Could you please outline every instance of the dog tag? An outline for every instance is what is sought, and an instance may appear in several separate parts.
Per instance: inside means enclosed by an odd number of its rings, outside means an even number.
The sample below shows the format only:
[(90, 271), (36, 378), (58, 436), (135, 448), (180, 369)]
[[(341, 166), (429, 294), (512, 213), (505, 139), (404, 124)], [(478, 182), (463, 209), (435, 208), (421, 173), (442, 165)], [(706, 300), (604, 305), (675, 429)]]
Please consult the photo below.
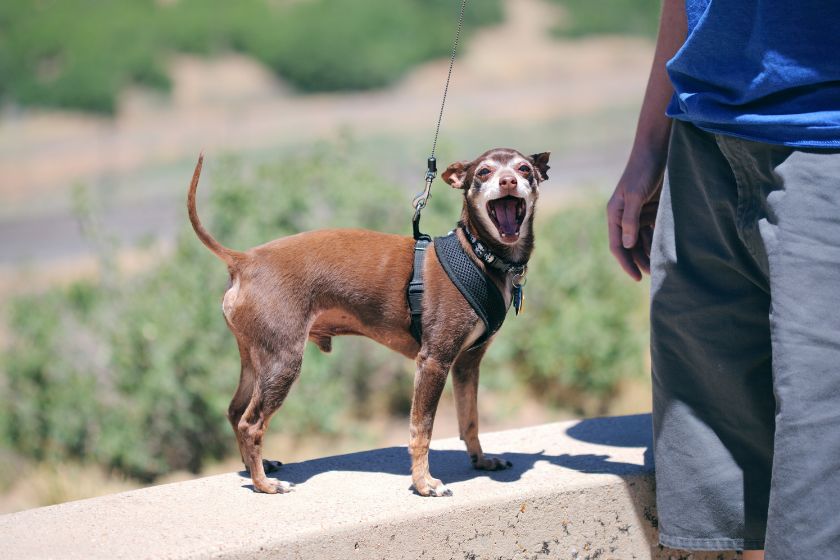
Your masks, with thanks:
[(513, 289), (513, 304), (517, 317), (524, 309), (524, 293), (522, 285), (516, 285)]

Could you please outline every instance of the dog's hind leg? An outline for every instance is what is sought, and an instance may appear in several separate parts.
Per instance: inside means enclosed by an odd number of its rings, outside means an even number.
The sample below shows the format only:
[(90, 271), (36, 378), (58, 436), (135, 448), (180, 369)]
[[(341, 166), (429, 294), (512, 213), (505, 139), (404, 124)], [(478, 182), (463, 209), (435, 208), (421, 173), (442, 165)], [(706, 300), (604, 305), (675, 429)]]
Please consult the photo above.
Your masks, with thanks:
[(242, 343), (238, 343), (241, 360), (241, 367), (239, 383), (235, 393), (229, 405), (227, 413), (227, 417), (233, 429), (241, 457), (247, 468), (241, 435), (238, 429), (239, 422), (249, 403), (253, 394), (256, 374), (250, 362), (250, 358), (248, 354), (248, 350)]
[[(233, 429), (245, 469), (250, 472), (250, 468), (247, 462), (241, 434), (238, 427), (240, 421), (251, 400), (257, 375), (252, 365), (247, 346), (237, 340), (241, 359), (241, 368), (239, 384), (228, 408), (227, 417)], [(263, 459), (264, 472), (272, 472), (282, 466), (282, 462)]]
[(474, 468), (482, 470), (501, 470), (513, 466), (509, 461), (484, 455), (478, 436), (477, 396), (479, 375), (479, 366), (489, 344), (485, 344), (478, 348), (462, 352), (456, 359), (452, 367), (453, 386), (456, 403), (460, 435), (465, 444)]
[(267, 351), (252, 351), (251, 358), (257, 373), (251, 397), (237, 425), (238, 434), (242, 449), (243, 459), (250, 473), (256, 491), (271, 494), (288, 492), (291, 488), (290, 483), (279, 481), (269, 481), (266, 476), (262, 456), (262, 443), (270, 418), (281, 406), (292, 385), (299, 375), (302, 362), (302, 355), (305, 338), (289, 349), (281, 349), (271, 353)]

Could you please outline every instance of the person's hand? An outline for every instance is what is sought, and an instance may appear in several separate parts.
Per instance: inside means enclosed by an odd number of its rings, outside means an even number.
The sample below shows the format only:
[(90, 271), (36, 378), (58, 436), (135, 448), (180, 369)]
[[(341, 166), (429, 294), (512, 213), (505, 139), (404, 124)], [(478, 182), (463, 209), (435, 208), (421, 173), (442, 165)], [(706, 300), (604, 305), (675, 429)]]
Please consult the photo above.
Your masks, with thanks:
[(642, 274), (650, 272), (650, 254), (654, 224), (667, 159), (671, 120), (666, 115), (666, 109), (673, 95), (674, 91), (666, 71), (666, 63), (673, 57), (685, 40), (687, 32), (687, 21), (684, 2), (680, 0), (664, 0), (662, 4), (662, 10), (656, 47), (629, 161), (607, 206), (609, 241), (611, 251), (625, 272), (635, 280), (641, 280)]
[(647, 158), (631, 157), (623, 173), (607, 206), (607, 214), (610, 250), (626, 273), (635, 280), (640, 281), (643, 273), (650, 273), (650, 256), (653, 230), (663, 179), (664, 157)]

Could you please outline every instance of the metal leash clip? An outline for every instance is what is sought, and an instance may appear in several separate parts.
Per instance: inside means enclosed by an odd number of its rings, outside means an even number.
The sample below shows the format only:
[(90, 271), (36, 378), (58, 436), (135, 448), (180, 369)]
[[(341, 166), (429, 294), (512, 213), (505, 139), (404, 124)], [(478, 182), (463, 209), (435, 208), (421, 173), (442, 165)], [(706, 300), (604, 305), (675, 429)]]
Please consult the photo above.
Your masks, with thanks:
[(435, 156), (430, 156), (427, 161), (427, 170), (425, 178), (425, 185), (424, 190), (417, 194), (411, 202), (415, 210), (412, 220), (414, 239), (432, 239), (426, 234), (420, 233), (419, 224), (422, 210), (424, 209), (431, 195), (431, 185), (436, 176), (437, 170)]
[(412, 199), (412, 204), (416, 211), (422, 210), (426, 206), (428, 198), (430, 198), (430, 192), (432, 183), (436, 176), (437, 171), (436, 164), (436, 158), (432, 156), (428, 158), (427, 163), (428, 168), (425, 177), (425, 188)]

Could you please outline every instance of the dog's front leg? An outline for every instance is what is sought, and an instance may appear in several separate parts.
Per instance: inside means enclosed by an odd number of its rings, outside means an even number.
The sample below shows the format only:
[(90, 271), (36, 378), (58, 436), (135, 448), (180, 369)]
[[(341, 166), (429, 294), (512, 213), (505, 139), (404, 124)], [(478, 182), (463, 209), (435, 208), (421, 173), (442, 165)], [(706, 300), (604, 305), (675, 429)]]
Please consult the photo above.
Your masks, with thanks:
[(430, 354), (424, 347), (418, 356), (410, 421), (410, 433), (409, 450), (412, 462), (412, 481), (415, 489), (421, 496), (451, 496), (451, 491), (439, 480), (430, 475), (428, 456), (435, 414), (451, 362)]
[(459, 425), (460, 437), (465, 443), (474, 468), (481, 470), (502, 470), (512, 466), (510, 461), (484, 455), (481, 446), (478, 436), (477, 394), (479, 375), (479, 366), (489, 343), (478, 348), (462, 352), (456, 359), (452, 366), (453, 380), (453, 385)]

